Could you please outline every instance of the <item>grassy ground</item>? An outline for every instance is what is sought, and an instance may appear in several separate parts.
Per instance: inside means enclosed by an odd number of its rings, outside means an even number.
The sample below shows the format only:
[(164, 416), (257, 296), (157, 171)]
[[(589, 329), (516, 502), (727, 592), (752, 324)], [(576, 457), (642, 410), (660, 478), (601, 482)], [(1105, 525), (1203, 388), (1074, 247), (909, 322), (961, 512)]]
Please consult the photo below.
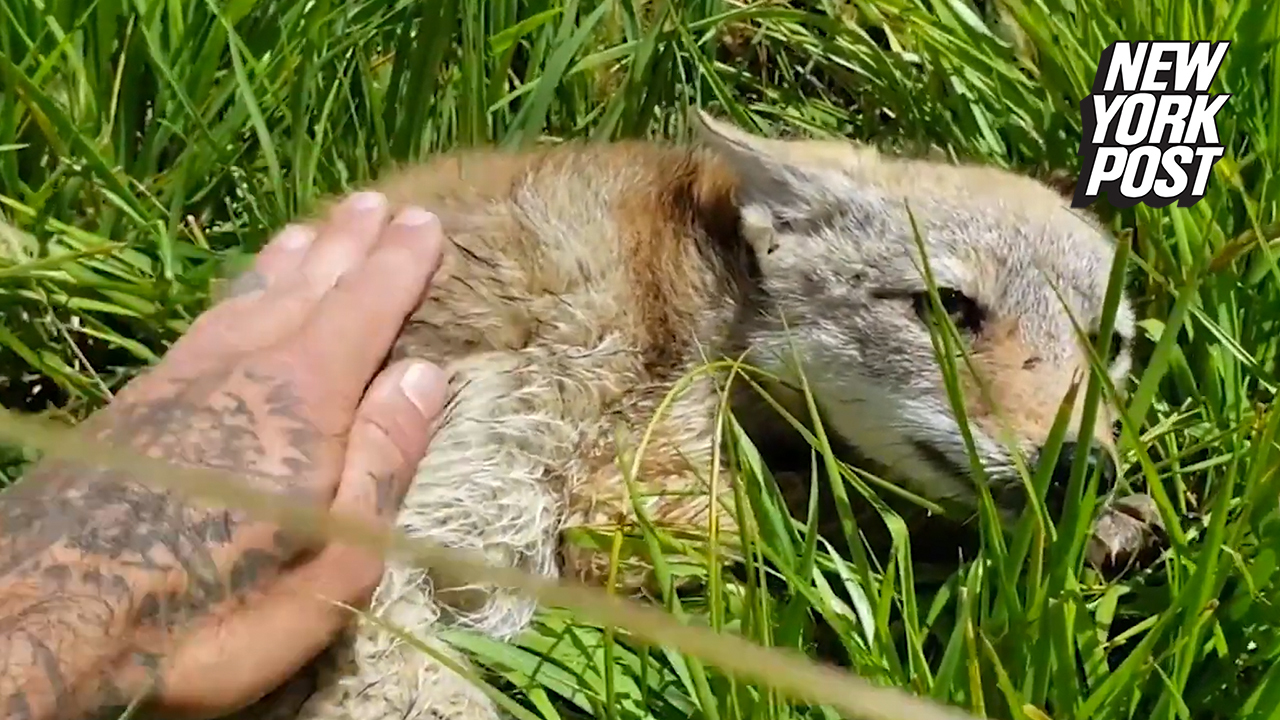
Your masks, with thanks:
[[(1203, 202), (1191, 208), (1104, 213), (1132, 249), (1129, 286), (1146, 321), (1122, 439), (1131, 484), (1155, 493), (1172, 528), (1172, 551), (1151, 573), (1108, 584), (1080, 566), (1081, 523), (1050, 539), (1027, 526), (1007, 550), (990, 543), (945, 584), (917, 585), (905, 537), (888, 564), (841, 557), (811, 535), (779, 522), (766, 482), (745, 484), (762, 529), (749, 547), (772, 564), (775, 580), (737, 579), (693, 562), (669, 569), (707, 575), (707, 593), (673, 608), (694, 621), (739, 632), (766, 644), (811, 650), (816, 629), (825, 626), (836, 659), (869, 677), (1000, 718), (1263, 718), (1280, 716), (1280, 614), (1275, 574), (1280, 546), (1274, 449), (1280, 272), (1275, 265), (1280, 115), (1275, 86), (1280, 5), (1261, 0), (1010, 0), (976, 4), (967, 0), (768, 0), (748, 5), (713, 0), (434, 0), (430, 2), (133, 1), (11, 0), (0, 7), (0, 213), (24, 232), (0, 235), (0, 399), (5, 406), (80, 417), (165, 347), (205, 303), (212, 280), (277, 226), (324, 193), (342, 190), (394, 162), (457, 146), (555, 137), (680, 135), (686, 106), (713, 107), (767, 131), (841, 134), (894, 147), (985, 160), (1053, 178), (1073, 177), (1080, 108), (1101, 50), (1115, 39), (1232, 39), (1216, 90), (1233, 93), (1219, 124), (1228, 147)], [(649, 649), (553, 610), (515, 647), (457, 638), (496, 672), (495, 687), (522, 716), (778, 718), (830, 712), (792, 704), (671, 651)], [(15, 450), (2, 460), (15, 472), (22, 458)], [(755, 480), (768, 474), (744, 459)]]

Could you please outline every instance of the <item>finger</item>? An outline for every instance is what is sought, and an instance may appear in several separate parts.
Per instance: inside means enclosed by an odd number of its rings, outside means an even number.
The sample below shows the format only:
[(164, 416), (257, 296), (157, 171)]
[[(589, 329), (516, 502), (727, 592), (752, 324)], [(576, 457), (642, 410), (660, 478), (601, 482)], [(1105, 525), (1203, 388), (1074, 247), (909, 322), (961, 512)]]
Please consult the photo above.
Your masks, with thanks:
[(418, 360), (408, 360), (391, 366), (376, 378), (358, 409), (348, 440), (346, 461), (332, 505), (334, 511), (364, 518), (387, 520), (394, 518), (437, 426), (447, 398), (448, 381), (444, 372), (433, 364)]
[(302, 257), (293, 262), (272, 257), (267, 259), (269, 271), (278, 267), (280, 272), (259, 297), (258, 305), (262, 312), (243, 318), (237, 329), (241, 345), (251, 345), (256, 349), (277, 341), (297, 330), (314, 310), (317, 303), (342, 275), (364, 262), (370, 250), (379, 241), (387, 216), (387, 200), (381, 193), (361, 192), (349, 196), (335, 207), (325, 221), (307, 230), (312, 236)]
[[(383, 239), (362, 265), (354, 269), (323, 297), (306, 325), (300, 332), (298, 351), (307, 356), (318, 377), (332, 393), (348, 396), (353, 402), (385, 360), (408, 315), (420, 305), (430, 280), (440, 266), (443, 240), (438, 218), (424, 210), (409, 208), (401, 212), (386, 229)], [(336, 344), (333, 338), (343, 338)]]
[(283, 284), (298, 270), (316, 236), (316, 229), (303, 225), (289, 225), (276, 235), (257, 255), (251, 268), (234, 279), (221, 291), (215, 304), (195, 320), (188, 332), (169, 349), (166, 365), (174, 365), (173, 358), (189, 355), (200, 357), (204, 362), (214, 361), (261, 347), (277, 339), (278, 329), (273, 333), (272, 327), (287, 326), (291, 315), (295, 325), (302, 319), (301, 308), (291, 308), (288, 302), (260, 303), (268, 291)]
[(225, 301), (242, 301), (260, 298), (269, 289), (283, 278), (287, 278), (300, 267), (317, 235), (315, 228), (292, 223), (279, 232), (256, 256), (252, 268), (239, 276), (229, 284), (223, 297)]
[(303, 323), (319, 299), (343, 274), (363, 261), (380, 237), (387, 213), (386, 197), (377, 192), (360, 192), (349, 196), (336, 206), (325, 221), (317, 226), (287, 230), (265, 249), (252, 271), (238, 280), (244, 294), (238, 299), (233, 298), (205, 313), (170, 351), (166, 366), (173, 367), (179, 357), (184, 364), (193, 360), (206, 362), (261, 348), (281, 340)]
[(300, 267), (300, 279), (314, 292), (323, 293), (331, 289), (341, 276), (362, 263), (379, 240), (388, 215), (388, 204), (385, 196), (376, 192), (359, 192), (350, 196), (337, 205), (320, 228), (318, 236)]

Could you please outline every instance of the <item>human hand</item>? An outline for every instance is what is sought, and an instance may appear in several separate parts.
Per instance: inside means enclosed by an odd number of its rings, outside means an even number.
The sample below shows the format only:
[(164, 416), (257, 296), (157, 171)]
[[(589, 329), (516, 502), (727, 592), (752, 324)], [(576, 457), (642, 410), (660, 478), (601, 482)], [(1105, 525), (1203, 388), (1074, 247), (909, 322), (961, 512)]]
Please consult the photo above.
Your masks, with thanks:
[[(236, 511), (210, 509), (111, 471), (44, 461), (0, 499), (0, 627), (0, 707), (25, 707), (27, 717), (69, 717), (130, 700), (151, 688), (155, 708), (169, 716), (214, 717), (247, 705), (290, 677), (333, 640), (351, 616), (338, 604), (363, 605), (384, 571), (380, 557), (339, 543), (308, 550), (273, 525)], [(86, 429), (101, 439), (180, 464), (235, 471), (258, 486), (342, 512), (387, 520), (393, 518), (433, 431), (447, 391), (442, 371), (428, 363), (408, 362), (382, 367), (407, 315), (417, 307), (439, 263), (442, 241), (437, 220), (423, 210), (404, 210), (389, 225), (386, 199), (362, 193), (345, 200), (321, 226), (286, 228), (258, 256), (253, 269), (234, 283), (232, 295), (204, 314), (156, 367), (124, 388), (113, 402), (84, 423)]]

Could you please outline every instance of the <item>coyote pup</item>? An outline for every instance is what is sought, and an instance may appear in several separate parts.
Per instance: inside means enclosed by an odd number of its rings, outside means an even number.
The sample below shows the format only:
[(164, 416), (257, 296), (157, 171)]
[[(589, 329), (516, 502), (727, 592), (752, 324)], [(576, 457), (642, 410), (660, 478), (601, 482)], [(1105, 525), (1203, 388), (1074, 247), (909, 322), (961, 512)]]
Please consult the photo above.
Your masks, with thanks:
[[(561, 553), (557, 533), (568, 526), (610, 526), (631, 517), (630, 500), (616, 461), (620, 436), (629, 452), (679, 378), (711, 359), (740, 356), (783, 379), (769, 390), (799, 418), (808, 417), (794, 392), (793, 342), (829, 429), (891, 478), (934, 500), (973, 507), (976, 499), (961, 431), (950, 409), (925, 320), (928, 304), (909, 208), (916, 218), (944, 304), (969, 344), (977, 372), (990, 385), (989, 405), (968, 375), (968, 416), (993, 492), (1011, 518), (1020, 514), (1024, 499), (997, 413), (1012, 426), (1011, 440), (1032, 465), (1072, 381), (1087, 370), (1086, 354), (1062, 300), (1086, 330), (1097, 329), (1113, 251), (1112, 239), (1045, 185), (1001, 170), (892, 159), (847, 142), (775, 140), (752, 136), (700, 113), (695, 119), (701, 142), (689, 147), (647, 142), (575, 143), (519, 152), (465, 151), (392, 172), (373, 185), (396, 205), (417, 204), (438, 213), (450, 243), (433, 288), (406, 328), (396, 354), (429, 358), (452, 372), (454, 395), (399, 518), (408, 533), (537, 573), (598, 580), (606, 565), (598, 556)], [(466, 680), (376, 625), (362, 625), (340, 644), (301, 716), (308, 719), (491, 718), (498, 714), (489, 700)], [(705, 376), (681, 393), (655, 425), (636, 477), (651, 517), (663, 525), (704, 526), (715, 503), (707, 490), (718, 396), (714, 379)], [(371, 608), (394, 626), (423, 637), (439, 621), (508, 638), (527, 626), (535, 606), (513, 594), (466, 586), (410, 569), (391, 568)], [(1127, 304), (1119, 314), (1111, 371), (1118, 386), (1127, 373), (1134, 320)], [(785, 421), (770, 409), (748, 408), (748, 390), (739, 409), (763, 427)], [(1096, 421), (1100, 460), (1108, 464), (1110, 416)]]

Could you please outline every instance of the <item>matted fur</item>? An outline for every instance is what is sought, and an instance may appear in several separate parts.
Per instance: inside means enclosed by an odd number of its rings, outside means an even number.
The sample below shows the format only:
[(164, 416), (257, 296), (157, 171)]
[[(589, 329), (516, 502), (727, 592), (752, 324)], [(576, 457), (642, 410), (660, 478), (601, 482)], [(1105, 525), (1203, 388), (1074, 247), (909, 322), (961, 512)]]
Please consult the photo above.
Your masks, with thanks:
[[(997, 410), (1012, 423), (1014, 443), (1034, 457), (1072, 380), (1087, 367), (1084, 349), (1050, 284), (1055, 282), (1078, 321), (1087, 328), (1098, 323), (1114, 247), (1104, 233), (1044, 185), (1002, 170), (887, 158), (847, 142), (764, 140), (700, 115), (701, 144), (682, 146), (651, 142), (575, 143), (518, 152), (470, 150), (395, 170), (373, 185), (397, 205), (418, 204), (440, 215), (449, 244), (432, 290), (404, 333), (396, 353), (432, 359), (453, 374), (453, 398), (399, 516), (407, 533), (545, 575), (567, 573), (594, 582), (606, 567), (596, 555), (560, 554), (559, 534), (563, 527), (627, 522), (632, 505), (616, 465), (618, 437), (638, 438), (677, 379), (707, 360), (750, 350), (748, 361), (790, 380), (797, 374), (786, 360), (795, 342), (830, 429), (901, 481), (935, 499), (973, 503), (966, 451), (948, 404), (927, 330), (914, 313), (911, 296), (924, 290), (908, 207), (917, 219), (937, 279), (979, 302), (988, 320), (972, 341), (976, 368), (993, 390), (993, 406), (971, 391), (968, 412), (992, 483), (1011, 484), (1014, 466), (1000, 440)], [(335, 649), (317, 691), (300, 713), (306, 719), (494, 718), (496, 709), (473, 685), (376, 626), (360, 625)], [(693, 383), (656, 425), (638, 476), (648, 509), (659, 524), (706, 524), (717, 394), (710, 378)], [(435, 624), (446, 621), (506, 639), (527, 626), (535, 605), (516, 596), (402, 568), (390, 568), (371, 608), (386, 621), (429, 640)], [(1132, 313), (1125, 305), (1116, 324), (1123, 344), (1113, 371), (1118, 382), (1127, 372)], [(1098, 441), (1109, 448), (1109, 417), (1098, 420)], [(784, 386), (773, 389), (784, 403), (795, 399)]]

